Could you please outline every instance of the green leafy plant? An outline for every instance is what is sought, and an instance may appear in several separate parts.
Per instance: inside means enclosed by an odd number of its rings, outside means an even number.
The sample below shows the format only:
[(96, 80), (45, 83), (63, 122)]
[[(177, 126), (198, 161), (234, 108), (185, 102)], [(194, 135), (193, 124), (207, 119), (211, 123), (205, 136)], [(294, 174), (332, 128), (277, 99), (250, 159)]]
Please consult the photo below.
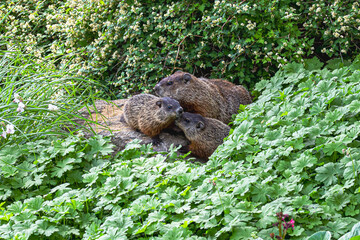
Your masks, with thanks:
[(36, 58), (31, 53), (25, 54), (23, 50), (14, 49), (7, 51), (2, 49), (8, 42), (4, 42), (0, 44), (0, 149), (7, 144), (16, 143), (20, 144), (49, 135), (67, 135), (75, 129), (83, 128), (73, 120), (82, 117), (77, 114), (77, 110), (82, 107), (84, 102), (90, 101), (94, 99), (96, 95), (94, 91), (94, 87), (97, 83), (86, 78), (78, 77), (73, 74), (68, 72), (65, 67), (60, 69), (55, 69), (55, 63), (59, 60), (57, 56), (52, 57), (48, 56), (46, 64), (36, 62)]
[[(359, 63), (357, 59), (351, 66), (335, 69), (316, 69), (294, 63), (287, 65), (283, 71), (279, 71), (270, 81), (260, 81), (256, 86), (256, 90), (262, 92), (257, 101), (238, 115), (234, 121), (235, 128), (232, 134), (213, 156), (209, 166), (225, 166), (230, 163), (227, 159), (237, 160), (241, 162), (241, 168), (236, 170), (244, 172), (246, 179), (257, 179), (240, 187), (240, 197), (261, 212), (257, 226), (262, 227), (268, 226), (269, 222), (267, 215), (272, 215), (281, 208), (295, 218), (297, 223), (290, 237), (295, 238), (314, 229), (323, 229), (334, 233), (335, 239), (341, 236), (353, 224), (357, 222), (359, 217), (359, 159), (359, 114), (360, 110), (357, 106), (360, 95), (359, 74)], [(261, 230), (260, 235), (268, 235), (267, 230)], [(239, 187), (233, 184), (234, 191)]]
[(255, 0), (247, 1), (174, 1), (165, 0), (159, 1), (122, 1), (118, 0), (86, 1), (71, 0), (61, 1), (48, 0), (40, 2), (34, 1), (13, 1), (0, 2), (0, 18), (3, 22), (0, 28), (1, 37), (8, 37), (13, 45), (25, 43), (29, 51), (35, 51), (38, 61), (43, 62), (50, 53), (54, 53), (64, 55), (64, 62), (57, 63), (64, 66), (67, 59), (74, 59), (73, 63), (68, 66), (79, 75), (84, 75), (106, 82), (109, 90), (119, 91), (117, 97), (122, 97), (134, 92), (149, 91), (158, 80), (178, 69), (186, 70), (198, 76), (222, 78), (251, 87), (260, 80), (274, 75), (279, 67), (293, 61), (299, 62), (317, 55), (322, 60), (319, 64), (333, 58), (341, 58), (341, 61), (331, 62), (334, 67), (340, 67), (348, 64), (347, 59), (352, 59), (359, 51), (360, 8), (357, 1), (328, 1), (328, 0), (296, 2), (290, 0), (280, 1)]
[(176, 156), (174, 147), (170, 153), (154, 153), (149, 145), (141, 145), (138, 140), (129, 144), (114, 156), (108, 139), (97, 137), (86, 139), (76, 136), (64, 138), (48, 138), (22, 144), (9, 144), (0, 150), (0, 238), (7, 239), (206, 239), (268, 239), (274, 228), (272, 224), (278, 220), (275, 214), (281, 211), (289, 214), (296, 222), (294, 229), (286, 232), (286, 239), (304, 239), (315, 234), (336, 239), (347, 234), (359, 220), (359, 136), (359, 111), (357, 107), (360, 91), (358, 61), (349, 66), (335, 69), (308, 69), (306, 64), (290, 64), (268, 81), (259, 82), (256, 88), (261, 94), (256, 102), (249, 106), (234, 119), (234, 131), (213, 155), (207, 164), (192, 163)]
[[(354, 225), (349, 233), (347, 233), (341, 237), (340, 236), (339, 240), (356, 240), (360, 239), (360, 223), (358, 223)], [(322, 231), (314, 234), (307, 238), (307, 240), (330, 240), (331, 238), (331, 233), (328, 231)]]
[(17, 144), (4, 146), (0, 151), (0, 201), (6, 201), (1, 204), (7, 208), (0, 208), (0, 222), (3, 228), (0, 232), (1, 239), (27, 239), (32, 235), (42, 236), (42, 239), (51, 239), (62, 236), (79, 235), (75, 218), (80, 217), (85, 217), (88, 210), (88, 200), (85, 195), (80, 195), (82, 200), (74, 198), (74, 190), (83, 187), (82, 176), (84, 169), (89, 169), (92, 165), (107, 164), (105, 159), (101, 162), (97, 158), (112, 152), (112, 146), (101, 138), (95, 138), (85, 141), (77, 137), (70, 137), (63, 139), (55, 138), (50, 136), (45, 140), (40, 140), (23, 144), (20, 148)]

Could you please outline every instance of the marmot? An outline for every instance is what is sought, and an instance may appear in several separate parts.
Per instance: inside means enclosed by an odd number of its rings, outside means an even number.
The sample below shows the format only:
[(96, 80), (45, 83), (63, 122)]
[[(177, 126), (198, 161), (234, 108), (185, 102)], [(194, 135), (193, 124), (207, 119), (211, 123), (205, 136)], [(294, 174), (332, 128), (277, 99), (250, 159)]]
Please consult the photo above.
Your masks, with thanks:
[(178, 101), (167, 97), (160, 98), (150, 94), (140, 94), (132, 97), (125, 103), (124, 110), (124, 119), (128, 125), (134, 129), (139, 130), (143, 133), (151, 137), (155, 137), (164, 129), (168, 127), (173, 124), (176, 118), (182, 114), (183, 110)]
[(234, 84), (225, 80), (217, 79), (198, 78), (187, 72), (178, 71), (173, 74), (163, 79), (156, 85), (154, 89), (157, 95), (161, 97), (170, 97), (176, 99), (184, 109), (184, 111), (195, 113), (197, 113), (205, 117), (214, 118), (228, 124), (231, 120), (232, 115), (237, 113), (239, 108), (240, 104), (246, 105), (251, 103), (252, 99), (248, 91), (243, 86)]
[(187, 139), (190, 141), (189, 150), (196, 156), (207, 160), (209, 156), (213, 153), (218, 146), (223, 143), (223, 139), (229, 135), (230, 127), (222, 122), (216, 119), (208, 118), (200, 116), (202, 115), (184, 112), (181, 117), (175, 120), (175, 124), (183, 131)]

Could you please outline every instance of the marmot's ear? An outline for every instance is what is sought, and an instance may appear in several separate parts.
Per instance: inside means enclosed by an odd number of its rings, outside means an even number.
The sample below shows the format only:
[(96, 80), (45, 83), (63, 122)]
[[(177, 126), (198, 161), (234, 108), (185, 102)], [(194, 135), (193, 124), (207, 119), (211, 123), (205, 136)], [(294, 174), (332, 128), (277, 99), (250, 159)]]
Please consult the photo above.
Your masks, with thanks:
[(157, 106), (159, 106), (159, 109), (162, 105), (162, 100), (158, 100), (156, 103)]
[(183, 75), (183, 78), (186, 84), (187, 83), (191, 80), (191, 75), (187, 73)]
[(197, 128), (201, 130), (205, 128), (205, 125), (202, 121), (198, 121), (200, 122), (197, 122), (196, 127)]

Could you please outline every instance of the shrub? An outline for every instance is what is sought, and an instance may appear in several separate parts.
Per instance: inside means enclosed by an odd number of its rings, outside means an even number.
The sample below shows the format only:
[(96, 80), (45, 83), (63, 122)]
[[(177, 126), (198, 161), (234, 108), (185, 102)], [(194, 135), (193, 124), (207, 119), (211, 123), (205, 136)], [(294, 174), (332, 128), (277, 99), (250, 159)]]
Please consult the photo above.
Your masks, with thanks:
[[(186, 70), (200, 76), (222, 78), (251, 87), (262, 78), (274, 74), (279, 66), (294, 61), (298, 62), (307, 57), (318, 56), (323, 62), (335, 57), (351, 58), (357, 54), (360, 45), (360, 9), (357, 1), (327, 1), (329, 0), (295, 2), (290, 0), (282, 1), (200, 1), (122, 1), (118, 0), (86, 1), (74, 0), (58, 1), (49, 0), (45, 1), (3, 1), (0, 5), (0, 18), (6, 19), (0, 29), (1, 34), (10, 38), (14, 44), (25, 43), (29, 51), (34, 50), (40, 62), (51, 52), (66, 55), (66, 58), (74, 58), (75, 62), (70, 68), (79, 63), (82, 67), (76, 73), (82, 74), (106, 81), (110, 89), (121, 88), (118, 97), (134, 92), (147, 91), (161, 78), (178, 69)], [(45, 46), (51, 46), (48, 52)]]

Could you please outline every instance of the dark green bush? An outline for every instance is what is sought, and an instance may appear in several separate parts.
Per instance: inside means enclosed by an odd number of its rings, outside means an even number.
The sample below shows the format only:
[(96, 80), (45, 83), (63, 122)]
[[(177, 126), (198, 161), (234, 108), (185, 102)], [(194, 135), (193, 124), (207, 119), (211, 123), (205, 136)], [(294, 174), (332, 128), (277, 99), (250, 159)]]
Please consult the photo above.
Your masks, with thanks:
[(65, 55), (69, 58), (74, 58), (76, 63), (82, 65), (79, 74), (85, 74), (106, 81), (111, 90), (121, 88), (118, 97), (137, 91), (147, 91), (160, 79), (178, 69), (186, 70), (200, 76), (223, 78), (251, 87), (262, 78), (274, 74), (280, 66), (290, 61), (300, 61), (304, 58), (318, 56), (323, 62), (337, 56), (343, 59), (351, 58), (358, 52), (360, 44), (360, 13), (359, 4), (355, 1), (331, 1), (327, 0), (313, 1), (270, 1), (266, 0), (254, 1), (128, 1), (113, 0), (89, 1), (76, 0), (60, 1), (49, 0), (45, 1), (15, 1), (0, 2), (0, 18), (6, 18), (0, 29), (2, 36), (10, 37), (14, 44), (25, 43), (29, 51), (35, 50), (40, 62), (51, 52)]

